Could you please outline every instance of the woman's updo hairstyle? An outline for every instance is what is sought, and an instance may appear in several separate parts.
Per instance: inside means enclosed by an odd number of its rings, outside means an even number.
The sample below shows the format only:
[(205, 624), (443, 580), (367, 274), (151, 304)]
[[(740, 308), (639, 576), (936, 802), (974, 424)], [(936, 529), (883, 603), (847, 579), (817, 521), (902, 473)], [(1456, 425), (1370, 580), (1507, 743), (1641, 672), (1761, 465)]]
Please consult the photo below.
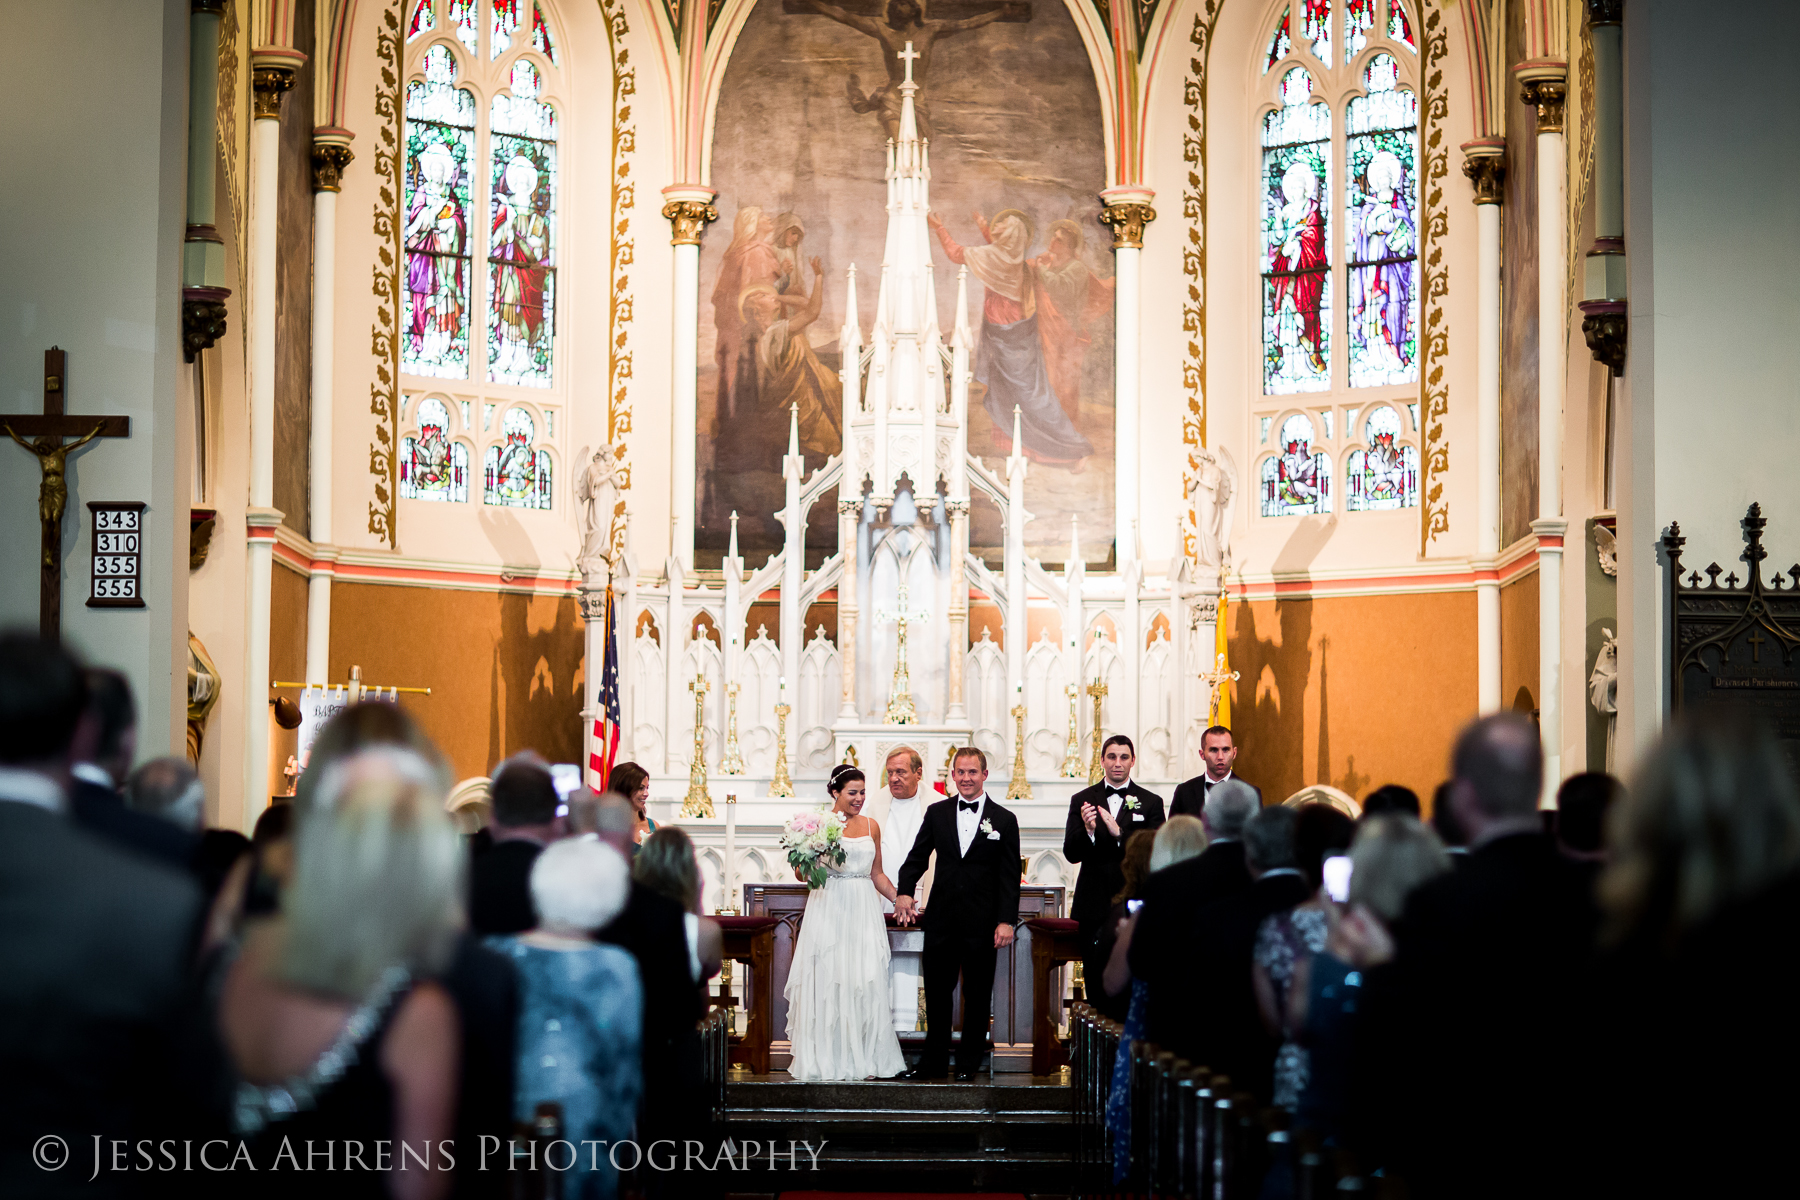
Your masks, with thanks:
[(845, 763), (836, 767), (830, 775), (828, 783), (828, 792), (834, 795), (841, 793), (850, 782), (859, 781), (866, 781), (866, 776), (859, 768), (851, 764)]

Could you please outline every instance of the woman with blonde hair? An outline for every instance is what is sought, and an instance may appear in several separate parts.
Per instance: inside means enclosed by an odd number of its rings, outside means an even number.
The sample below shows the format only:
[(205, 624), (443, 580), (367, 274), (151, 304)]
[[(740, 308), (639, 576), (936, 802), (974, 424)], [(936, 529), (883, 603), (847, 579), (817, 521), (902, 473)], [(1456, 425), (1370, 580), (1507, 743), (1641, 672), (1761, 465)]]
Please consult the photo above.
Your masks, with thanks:
[[(217, 982), (216, 1020), (228, 1064), (236, 1079), (230, 1123), (260, 1170), (273, 1166), (282, 1145), (389, 1143), (393, 1170), (350, 1171), (334, 1177), (337, 1193), (428, 1200), (448, 1191), (452, 1163), (442, 1153), (454, 1130), (459, 1059), (457, 1011), (447, 992), (430, 978), (449, 964), (458, 930), (464, 855), (430, 762), (408, 750), (382, 746), (349, 756), (325, 768), (313, 794), (312, 810), (298, 826), (292, 878), (282, 893), (279, 916), (251, 924), (226, 958)], [(275, 1171), (261, 1178), (260, 1194), (315, 1195), (317, 1184), (303, 1173)]]

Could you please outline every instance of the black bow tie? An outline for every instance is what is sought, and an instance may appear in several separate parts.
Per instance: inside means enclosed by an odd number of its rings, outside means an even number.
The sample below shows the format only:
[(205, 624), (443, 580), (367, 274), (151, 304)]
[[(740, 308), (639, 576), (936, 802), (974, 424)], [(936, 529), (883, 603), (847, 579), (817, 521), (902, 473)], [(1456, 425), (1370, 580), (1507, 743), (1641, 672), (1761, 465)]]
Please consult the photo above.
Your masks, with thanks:
[(1128, 784), (1126, 787), (1120, 787), (1116, 788), (1109, 786), (1106, 789), (1109, 794), (1119, 796), (1128, 796), (1130, 791)]
[(959, 811), (962, 810), (973, 812), (978, 810), (980, 806), (980, 801), (969, 801), (959, 800), (958, 805)]

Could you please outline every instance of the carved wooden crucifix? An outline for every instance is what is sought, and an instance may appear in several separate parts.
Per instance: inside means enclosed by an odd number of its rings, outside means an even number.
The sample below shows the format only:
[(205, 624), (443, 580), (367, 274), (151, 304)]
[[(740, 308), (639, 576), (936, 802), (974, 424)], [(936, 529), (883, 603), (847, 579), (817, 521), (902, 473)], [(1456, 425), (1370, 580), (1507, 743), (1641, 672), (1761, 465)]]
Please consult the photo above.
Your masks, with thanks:
[[(40, 632), (49, 640), (59, 636), (61, 600), (61, 527), (68, 496), (66, 461), (69, 454), (96, 437), (129, 437), (129, 418), (124, 416), (69, 416), (64, 411), (67, 388), (66, 353), (54, 346), (45, 352), (43, 414), (0, 416), (0, 428), (38, 458), (42, 474), (39, 496), (39, 515), (42, 528), (40, 571)], [(64, 438), (78, 439), (65, 445)]]

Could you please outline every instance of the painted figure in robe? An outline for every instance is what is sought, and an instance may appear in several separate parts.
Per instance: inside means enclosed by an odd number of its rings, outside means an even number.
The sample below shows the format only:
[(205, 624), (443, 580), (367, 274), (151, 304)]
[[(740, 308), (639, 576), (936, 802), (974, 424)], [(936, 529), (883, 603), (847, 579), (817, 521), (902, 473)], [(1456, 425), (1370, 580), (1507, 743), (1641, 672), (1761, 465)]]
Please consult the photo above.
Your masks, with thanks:
[(1082, 373), (1086, 355), (1093, 339), (1093, 330), (1102, 325), (1113, 307), (1116, 280), (1099, 276), (1079, 257), (1086, 240), (1078, 223), (1064, 219), (1051, 223), (1049, 249), (1034, 262), (1042, 287), (1043, 300), (1038, 311), (1050, 384), (1071, 423), (1079, 420)]
[(550, 224), (536, 203), (540, 173), (536, 165), (523, 155), (515, 155), (504, 170), (505, 192), (496, 192), (491, 237), (495, 302), (501, 333), (502, 355), (516, 361), (502, 366), (508, 373), (529, 374), (531, 354), (544, 333), (544, 308), (550, 235)]
[(1285, 447), (1279, 463), (1280, 498), (1283, 503), (1292, 506), (1313, 505), (1318, 501), (1320, 494), (1319, 463), (1308, 442), (1291, 440)]
[(801, 452), (820, 461), (842, 450), (842, 384), (836, 373), (820, 362), (803, 331), (817, 320), (823, 302), (822, 261), (815, 257), (809, 263), (814, 283), (797, 311), (790, 312), (786, 299), (768, 283), (754, 284), (744, 292), (740, 302), (748, 361), (739, 367), (739, 379), (753, 378), (755, 391), (742, 397), (742, 413), (766, 428), (784, 417), (797, 404)]
[(407, 286), (411, 300), (410, 337), (413, 357), (429, 361), (444, 357), (456, 332), (463, 326), (466, 292), (462, 254), (467, 238), (466, 217), (458, 201), (455, 185), (459, 167), (448, 148), (434, 142), (417, 159), (418, 182), (408, 214), (404, 238), (407, 251)]
[[(1320, 208), (1318, 175), (1307, 164), (1297, 163), (1288, 168), (1281, 180), (1282, 205), (1277, 209), (1275, 239), (1280, 245), (1271, 254), (1274, 293), (1273, 308), (1279, 318), (1299, 321), (1299, 341), (1304, 347), (1314, 371), (1322, 372), (1327, 368), (1324, 357), (1321, 300), (1329, 263), (1326, 249), (1324, 220)], [(1284, 303), (1292, 308), (1292, 318), (1283, 313)]]
[(1412, 351), (1408, 344), (1412, 317), (1413, 261), (1417, 246), (1417, 232), (1402, 191), (1404, 172), (1401, 162), (1391, 151), (1381, 150), (1373, 155), (1364, 173), (1372, 201), (1361, 210), (1354, 248), (1355, 260), (1370, 265), (1355, 267), (1351, 273), (1350, 320), (1361, 323), (1362, 343), (1372, 362), (1397, 371), (1411, 365)]
[(783, 274), (782, 263), (770, 239), (775, 230), (775, 222), (760, 205), (741, 206), (734, 217), (732, 240), (723, 257), (712, 296), (716, 334), (715, 361), (718, 367), (717, 410), (721, 423), (737, 415), (739, 386), (737, 376), (744, 340), (741, 300), (745, 291), (759, 284), (773, 287)]

